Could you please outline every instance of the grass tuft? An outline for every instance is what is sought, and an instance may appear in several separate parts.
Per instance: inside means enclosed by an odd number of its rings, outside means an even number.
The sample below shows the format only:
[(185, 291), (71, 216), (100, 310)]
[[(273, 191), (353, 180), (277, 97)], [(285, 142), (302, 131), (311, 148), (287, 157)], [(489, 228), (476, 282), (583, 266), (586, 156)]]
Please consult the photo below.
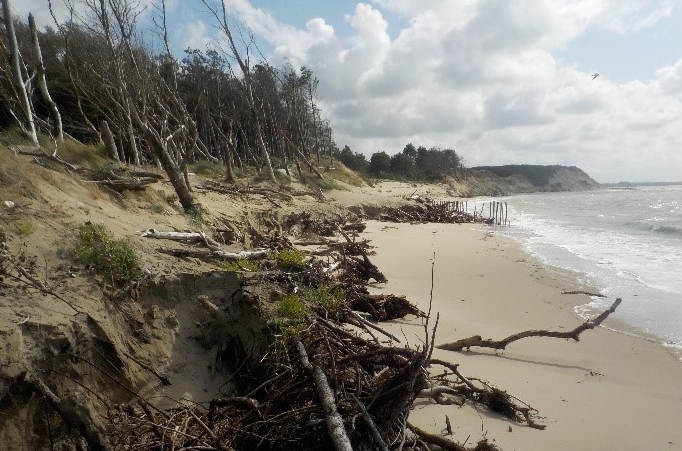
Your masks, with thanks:
[(212, 162), (207, 160), (200, 160), (195, 163), (189, 165), (189, 171), (194, 173), (200, 175), (212, 178), (220, 178), (225, 176), (225, 168), (221, 165)]
[(305, 255), (301, 252), (297, 250), (291, 249), (283, 249), (275, 254), (275, 259), (279, 268), (284, 270), (293, 271), (300, 271), (306, 268)]
[(126, 241), (115, 239), (105, 226), (86, 222), (79, 227), (77, 236), (72, 250), (77, 262), (93, 269), (97, 272), (111, 278), (114, 283), (124, 283), (139, 277), (141, 273), (140, 261), (131, 244)]
[(28, 236), (32, 234), (36, 231), (36, 226), (34, 222), (29, 219), (22, 219), (17, 221), (13, 225), (14, 231), (20, 236), (24, 237)]
[(296, 293), (281, 295), (278, 301), (278, 313), (282, 317), (295, 320), (303, 318), (307, 312), (307, 308), (306, 305)]
[(342, 310), (345, 304), (346, 294), (342, 288), (333, 284), (323, 283), (315, 288), (311, 288), (303, 290), (302, 297), (304, 301), (316, 305), (323, 307), (331, 316), (336, 317), (340, 316)]

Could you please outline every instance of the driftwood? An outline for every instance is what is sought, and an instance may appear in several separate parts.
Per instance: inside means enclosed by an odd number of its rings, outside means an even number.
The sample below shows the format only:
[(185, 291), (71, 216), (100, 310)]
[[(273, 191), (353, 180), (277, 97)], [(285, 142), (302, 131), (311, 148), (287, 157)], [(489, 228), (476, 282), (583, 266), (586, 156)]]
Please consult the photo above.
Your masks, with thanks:
[(414, 315), (420, 317), (425, 317), (425, 313), (420, 310), (413, 304), (408, 301), (406, 297), (402, 295), (384, 294), (373, 295), (365, 292), (360, 292), (356, 290), (348, 294), (347, 301), (347, 305), (354, 310), (369, 314), (374, 321), (387, 321), (405, 317), (407, 315)]
[(320, 402), (324, 409), (326, 423), (336, 451), (353, 451), (341, 417), (336, 409), (334, 393), (330, 387), (326, 376), (320, 368), (313, 365), (309, 362), (306, 350), (299, 338), (295, 337), (292, 341), (297, 350), (300, 364), (310, 375), (313, 378)]
[(604, 295), (599, 293), (595, 293), (583, 290), (575, 290), (573, 291), (563, 291), (562, 294), (579, 294), (586, 295), (592, 297), (596, 297), (603, 298), (607, 297)]
[(408, 422), (406, 426), (422, 440), (430, 444), (435, 445), (444, 450), (451, 451), (469, 451), (465, 447), (446, 438), (438, 435), (429, 433), (415, 426)]
[(610, 314), (614, 312), (623, 299), (617, 298), (610, 308), (606, 310), (594, 319), (586, 321), (574, 329), (567, 332), (542, 330), (532, 330), (526, 331), (512, 335), (502, 340), (497, 341), (490, 339), (483, 339), (479, 336), (469, 337), (455, 342), (438, 345), (437, 348), (452, 351), (460, 351), (465, 348), (476, 347), (482, 347), (496, 349), (505, 349), (507, 345), (522, 338), (535, 337), (545, 337), (571, 339), (579, 342), (579, 335), (586, 330), (592, 329), (600, 325)]
[[(250, 186), (244, 187), (240, 187), (236, 185), (229, 185), (215, 181), (207, 180), (195, 188), (212, 191), (222, 194), (226, 194), (239, 196), (258, 195), (263, 196), (272, 203), (274, 203), (272, 197), (291, 203), (293, 201), (293, 197), (285, 192), (265, 187), (254, 187)], [(279, 205), (275, 203), (276, 206)]]
[(153, 229), (148, 229), (138, 232), (142, 237), (158, 239), (165, 239), (188, 243), (202, 243), (211, 249), (215, 250), (219, 250), (220, 244), (203, 232), (166, 232)]
[(236, 252), (229, 252), (218, 250), (192, 250), (161, 247), (156, 251), (177, 257), (186, 257), (197, 258), (208, 261), (221, 260), (235, 261), (244, 259), (249, 260), (253, 260), (266, 258), (269, 253), (269, 249), (259, 249)]
[(158, 180), (154, 178), (150, 178), (135, 178), (123, 180), (106, 180), (90, 181), (90, 183), (94, 183), (99, 185), (103, 185), (117, 191), (130, 190), (143, 190), (150, 184), (157, 182)]
[[(481, 387), (477, 386), (460, 372), (459, 365), (438, 359), (430, 359), (428, 366), (439, 365), (450, 370), (457, 379), (454, 384), (443, 386), (438, 386), (426, 389), (422, 392), (423, 396), (427, 396), (442, 404), (451, 404), (451, 402), (445, 402), (440, 398), (443, 394), (454, 395), (485, 405), (494, 411), (512, 420), (524, 422), (530, 427), (535, 429), (544, 430), (546, 426), (535, 421), (534, 416), (535, 410), (531, 406), (501, 390), (479, 380)], [(442, 383), (447, 383), (447, 379), (443, 379)]]
[(382, 221), (402, 223), (408, 222), (411, 223), (466, 223), (483, 222), (482, 218), (476, 217), (472, 214), (458, 210), (451, 210), (439, 205), (435, 205), (427, 203), (405, 205), (400, 207), (384, 209), (379, 215), (378, 219)]

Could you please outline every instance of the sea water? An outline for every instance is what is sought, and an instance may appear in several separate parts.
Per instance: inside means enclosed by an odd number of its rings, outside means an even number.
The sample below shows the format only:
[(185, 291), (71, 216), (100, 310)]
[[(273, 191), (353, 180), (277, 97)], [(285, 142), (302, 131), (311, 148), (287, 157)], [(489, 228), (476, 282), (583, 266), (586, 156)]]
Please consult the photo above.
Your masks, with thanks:
[(624, 300), (614, 315), (647, 335), (656, 337), (665, 345), (675, 350), (678, 356), (682, 356), (682, 186), (658, 186), (632, 189), (606, 189), (586, 192), (542, 193), (511, 196), (495, 200), (507, 202), (511, 227), (496, 226), (497, 230), (522, 242), (529, 251), (545, 263), (576, 272), (584, 282), (600, 289), (606, 298), (594, 298), (590, 304), (577, 307), (576, 312), (585, 318), (607, 307), (618, 297)]

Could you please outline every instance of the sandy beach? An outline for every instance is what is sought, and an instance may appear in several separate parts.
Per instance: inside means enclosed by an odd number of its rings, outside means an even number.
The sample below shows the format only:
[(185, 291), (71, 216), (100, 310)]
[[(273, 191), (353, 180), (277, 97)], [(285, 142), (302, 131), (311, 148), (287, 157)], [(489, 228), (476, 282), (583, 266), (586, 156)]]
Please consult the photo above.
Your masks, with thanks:
[[(74, 342), (85, 356), (101, 342), (121, 351), (121, 365), (129, 382), (156, 403), (162, 395), (205, 403), (219, 395), (231, 375), (215, 370), (216, 349), (198, 345), (197, 321), (207, 315), (200, 303), (185, 301), (205, 296), (222, 299), (203, 279), (220, 270), (215, 262), (176, 258), (158, 251), (159, 242), (141, 236), (140, 230), (213, 231), (229, 227), (238, 232), (248, 230), (253, 223), (269, 234), (268, 225), (301, 211), (327, 217), (350, 211), (361, 214), (378, 213), (383, 207), (403, 205), (412, 193), (437, 199), (452, 196), (447, 186), (386, 182), (326, 192), (322, 200), (315, 193), (274, 199), (260, 195), (226, 195), (207, 190), (197, 190), (198, 198), (206, 210), (200, 225), (167, 202), (170, 186), (162, 183), (153, 191), (127, 197), (123, 205), (91, 186), (67, 174), (32, 166), (7, 152), (5, 173), (33, 176), (16, 179), (10, 198), (25, 207), (14, 213), (5, 210), (9, 249), (33, 256), (51, 273), (64, 274), (63, 281), (51, 285), (68, 299), (77, 299), (77, 307), (85, 314), (74, 315), (71, 306), (17, 286), (12, 302), (0, 302), (0, 348), (14, 351), (3, 353), (0, 367), (6, 380), (24, 380), (24, 368), (47, 368), (44, 344)], [(434, 433), (443, 433), (447, 414), (453, 426), (453, 440), (471, 446), (485, 436), (504, 450), (682, 450), (682, 430), (676, 427), (682, 417), (682, 364), (658, 344), (602, 328), (584, 333), (579, 343), (553, 339), (528, 339), (511, 344), (505, 352), (474, 351), (458, 353), (436, 350), (435, 357), (457, 363), (465, 376), (484, 379), (535, 407), (546, 430), (541, 431), (511, 422), (468, 402), (463, 407), (434, 405), (433, 401), (418, 399), (409, 421)], [(441, 314), (435, 343), (444, 343), (477, 334), (497, 340), (527, 329), (572, 329), (583, 321), (573, 313), (573, 307), (588, 302), (586, 295), (561, 295), (564, 290), (586, 289), (577, 285), (576, 276), (544, 267), (525, 254), (517, 244), (475, 225), (369, 223), (361, 238), (370, 238), (378, 253), (370, 258), (390, 281), (374, 288), (378, 292), (401, 294), (427, 311), (431, 284), (431, 259), (436, 253), (432, 312)], [(73, 239), (77, 226), (87, 222), (106, 225), (113, 235), (129, 241), (141, 256), (143, 266), (166, 282), (175, 274), (186, 274), (193, 284), (178, 281), (165, 297), (143, 296), (114, 306), (93, 282), (92, 272), (67, 269), (57, 250)], [(23, 433), (43, 404), (37, 396), (30, 401), (19, 399), (0, 425), (0, 449), (49, 449), (43, 436)], [(414, 347), (423, 341), (421, 321), (412, 317), (382, 325)], [(46, 383), (62, 394), (81, 389), (53, 373)], [(172, 383), (172, 391), (165, 389), (146, 367), (159, 368)], [(101, 383), (98, 375), (84, 367), (82, 385)], [(28, 240), (13, 229), (22, 223), (34, 227)], [(87, 334), (88, 342), (80, 334), (85, 315), (96, 330)], [(617, 311), (605, 324), (622, 330)], [(41, 195), (36, 198), (21, 197), (25, 188)], [(223, 248), (232, 251), (244, 250), (238, 241)], [(151, 363), (143, 367), (124, 356), (133, 354), (138, 361)], [(9, 385), (3, 385), (0, 393), (9, 394)], [(628, 303), (628, 292), (619, 295)], [(129, 322), (140, 329), (129, 331)]]
[[(682, 415), (682, 363), (658, 343), (608, 329), (627, 330), (616, 312), (600, 328), (582, 333), (580, 342), (558, 339), (530, 338), (513, 343), (503, 352), (476, 349), (458, 353), (435, 349), (434, 356), (458, 364), (464, 375), (483, 379), (531, 405), (547, 428), (543, 431), (514, 423), (469, 402), (462, 407), (434, 405), (431, 401), (418, 400), (410, 417), (411, 423), (435, 433), (445, 433), (445, 415), (449, 415), (456, 441), (471, 443), (486, 437), (505, 450), (682, 450), (682, 430), (677, 426)], [(435, 344), (440, 344), (477, 334), (487, 338), (500, 339), (517, 332), (532, 329), (570, 330), (584, 321), (574, 313), (573, 307), (590, 302), (588, 296), (561, 294), (573, 290), (595, 290), (579, 285), (576, 275), (541, 265), (510, 239), (498, 236), (485, 227), (435, 224), (413, 225), (370, 222), (365, 235), (377, 249), (373, 260), (390, 281), (376, 287), (377, 292), (404, 294), (424, 310), (428, 308), (431, 274), (431, 260), (435, 252), (433, 312), (440, 315)], [(412, 319), (390, 325), (391, 332), (404, 337), (414, 346), (423, 340), (422, 322)], [(623, 302), (628, 302), (628, 293), (622, 293)]]

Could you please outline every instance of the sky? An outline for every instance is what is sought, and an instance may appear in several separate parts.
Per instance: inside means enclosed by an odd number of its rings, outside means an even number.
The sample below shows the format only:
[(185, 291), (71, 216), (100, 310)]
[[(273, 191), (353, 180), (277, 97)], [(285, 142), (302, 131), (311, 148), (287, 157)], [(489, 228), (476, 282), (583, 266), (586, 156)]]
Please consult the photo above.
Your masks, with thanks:
[[(381, 150), (394, 155), (408, 143), (455, 149), (467, 166), (514, 164), (558, 164), (578, 166), (599, 181), (682, 181), (682, 0), (369, 0), (362, 2), (347, 0), (226, 0), (230, 13), (250, 29), (261, 54), (275, 65), (287, 63), (311, 68), (319, 80), (318, 97), (324, 115), (331, 121), (336, 143), (367, 155)], [(214, 47), (224, 40), (201, 0), (167, 0), (172, 47), (181, 55), (182, 49)], [(13, 0), (14, 11), (23, 16), (32, 10), (39, 21), (51, 22), (44, 0)], [(147, 24), (159, 0), (136, 0), (148, 6), (140, 21)], [(59, 15), (63, 13), (62, 0), (52, 0)]]

